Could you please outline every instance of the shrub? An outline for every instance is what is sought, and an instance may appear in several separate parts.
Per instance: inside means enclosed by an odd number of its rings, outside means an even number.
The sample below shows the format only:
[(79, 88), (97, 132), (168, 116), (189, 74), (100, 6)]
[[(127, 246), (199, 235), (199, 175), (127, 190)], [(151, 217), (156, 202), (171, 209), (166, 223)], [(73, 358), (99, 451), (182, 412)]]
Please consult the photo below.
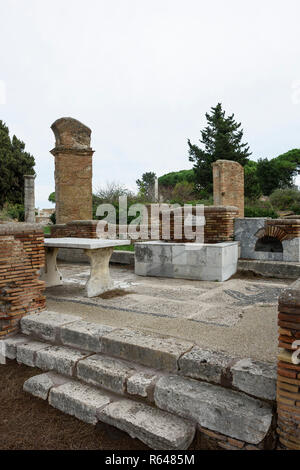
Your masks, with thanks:
[(195, 182), (195, 176), (194, 171), (195, 170), (192, 169), (188, 170), (183, 170), (176, 172), (172, 172), (164, 175), (158, 178), (159, 186), (170, 187), (175, 187), (177, 183), (181, 183), (185, 182), (194, 184)]
[(8, 221), (11, 220), (18, 220), (19, 222), (23, 222), (25, 218), (25, 214), (24, 207), (22, 204), (17, 204), (5, 203), (1, 212), (0, 216), (0, 220)]
[(291, 211), (299, 213), (300, 209), (300, 191), (297, 189), (290, 188), (292, 189), (276, 189), (270, 196), (270, 201), (274, 207), (278, 210), (283, 211)]
[(245, 206), (245, 217), (261, 217), (278, 218), (278, 214), (276, 213), (274, 209), (269, 208), (265, 208), (258, 206)]
[(187, 181), (183, 181), (185, 182), (177, 183), (175, 186), (172, 192), (171, 196), (172, 200), (176, 200), (180, 203), (184, 203), (194, 198), (195, 194), (194, 193), (194, 187), (193, 183), (188, 183)]
[(56, 222), (56, 213), (54, 212), (50, 215), (49, 219), (50, 218), (51, 221), (55, 226)]

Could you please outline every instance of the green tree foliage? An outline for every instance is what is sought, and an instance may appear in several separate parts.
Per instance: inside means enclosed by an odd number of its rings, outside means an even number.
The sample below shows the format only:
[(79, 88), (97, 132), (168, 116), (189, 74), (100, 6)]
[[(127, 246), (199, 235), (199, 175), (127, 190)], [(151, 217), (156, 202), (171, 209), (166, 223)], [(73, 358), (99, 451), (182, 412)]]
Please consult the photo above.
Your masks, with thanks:
[(54, 204), (56, 203), (56, 199), (55, 192), (53, 192), (49, 195), (48, 200), (48, 201)]
[(176, 184), (171, 194), (171, 203), (177, 203), (182, 204), (187, 203), (195, 198), (194, 188), (194, 184), (186, 181), (184, 181)]
[(261, 188), (257, 174), (257, 162), (250, 160), (245, 166), (244, 168), (245, 172), (245, 196), (250, 199), (255, 199), (259, 198), (262, 194), (262, 192)]
[(154, 188), (156, 176), (157, 175), (153, 172), (147, 172), (142, 175), (142, 178), (137, 180), (136, 183), (138, 187), (140, 195), (144, 197), (148, 202), (153, 201), (154, 197)]
[(34, 170), (35, 162), (34, 157), (25, 151), (25, 144), (14, 135), (11, 140), (9, 133), (9, 129), (0, 119), (0, 207), (1, 209), (6, 202), (13, 204), (23, 204), (24, 200), (24, 175), (29, 174), (35, 174)]
[(193, 168), (195, 173), (196, 187), (200, 192), (204, 190), (209, 193), (212, 193), (213, 186), (212, 163), (219, 159), (234, 160), (245, 166), (249, 160), (250, 153), (248, 144), (242, 143), (243, 135), (243, 131), (240, 124), (234, 120), (234, 114), (226, 117), (222, 106), (219, 102), (216, 106), (211, 108), (211, 113), (206, 113), (206, 117), (208, 124), (201, 132), (201, 137), (200, 142), (205, 148), (200, 148), (188, 140), (189, 152), (189, 160), (194, 164)]
[(289, 188), (285, 189), (276, 189), (270, 196), (270, 201), (273, 206), (278, 210), (283, 211), (292, 211), (297, 214), (300, 214), (300, 190), (293, 188)]
[(193, 169), (189, 170), (183, 170), (176, 172), (171, 172), (164, 175), (158, 178), (159, 186), (168, 187), (175, 187), (177, 183), (195, 183), (195, 174)]
[(292, 188), (294, 183), (294, 178), (300, 170), (300, 149), (293, 149), (277, 157), (270, 160), (266, 159), (259, 159), (257, 163), (257, 175), (262, 192), (265, 195), (269, 195), (277, 189)]

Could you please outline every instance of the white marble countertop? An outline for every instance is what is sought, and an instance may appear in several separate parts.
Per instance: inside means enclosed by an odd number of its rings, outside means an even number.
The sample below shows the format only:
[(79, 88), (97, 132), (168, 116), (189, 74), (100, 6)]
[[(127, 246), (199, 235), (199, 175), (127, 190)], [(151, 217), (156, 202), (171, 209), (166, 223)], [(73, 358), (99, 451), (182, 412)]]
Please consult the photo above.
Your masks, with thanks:
[(118, 246), (130, 245), (132, 241), (128, 240), (120, 240), (100, 239), (80, 238), (71, 237), (67, 238), (45, 238), (44, 243), (45, 247), (62, 248), (66, 248), (91, 249), (91, 250), (111, 247)]

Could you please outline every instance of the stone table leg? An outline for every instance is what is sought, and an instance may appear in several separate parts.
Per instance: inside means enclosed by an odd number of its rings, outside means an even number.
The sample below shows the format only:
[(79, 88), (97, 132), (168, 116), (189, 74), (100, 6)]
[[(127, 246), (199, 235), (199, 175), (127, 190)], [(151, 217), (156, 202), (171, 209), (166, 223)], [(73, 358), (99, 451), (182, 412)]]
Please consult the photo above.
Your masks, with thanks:
[(41, 273), (41, 280), (46, 281), (46, 287), (61, 285), (63, 284), (62, 280), (62, 276), (57, 267), (56, 259), (59, 248), (55, 248), (45, 247), (45, 253), (46, 257), (45, 262), (45, 266)]
[(114, 285), (114, 281), (111, 279), (109, 269), (109, 262), (112, 254), (114, 250), (114, 247), (107, 247), (109, 248), (89, 249), (84, 250), (87, 256), (89, 257), (91, 266), (91, 270), (89, 279), (86, 285), (86, 292), (88, 297), (94, 297), (101, 294), (105, 292), (113, 289)]

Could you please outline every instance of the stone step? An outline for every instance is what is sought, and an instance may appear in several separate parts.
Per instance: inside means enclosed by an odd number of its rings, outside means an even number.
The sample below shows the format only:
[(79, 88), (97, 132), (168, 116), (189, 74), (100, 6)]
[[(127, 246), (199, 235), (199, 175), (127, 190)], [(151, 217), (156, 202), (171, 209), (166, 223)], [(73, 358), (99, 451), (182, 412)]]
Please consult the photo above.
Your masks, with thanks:
[(78, 317), (45, 311), (41, 313), (23, 317), (21, 321), (22, 332), (32, 338), (95, 353), (99, 353), (129, 362), (131, 367), (132, 363), (149, 368), (172, 373), (215, 384), (226, 384), (226, 387), (242, 391), (252, 396), (266, 400), (274, 401), (276, 397), (276, 364), (265, 363), (247, 358), (233, 358), (222, 352), (206, 350), (190, 342), (175, 338), (162, 336), (158, 334), (115, 327), (87, 322), (82, 320)]
[(75, 377), (84, 382), (107, 390), (122, 395), (129, 395), (141, 398), (147, 401), (153, 401), (153, 394), (154, 386), (160, 375), (155, 370), (142, 368), (136, 364), (134, 364), (118, 359), (71, 348), (64, 346), (58, 346), (33, 339), (24, 335), (18, 335), (7, 340), (7, 352), (6, 356), (10, 359), (17, 359), (18, 363), (71, 377)]
[[(75, 384), (81, 383), (88, 386), (87, 390), (99, 390), (109, 397), (112, 393), (118, 395), (119, 399), (138, 399), (152, 405), (162, 410), (191, 421), (199, 426), (251, 444), (259, 444), (266, 436), (271, 426), (273, 413), (270, 405), (243, 393), (178, 375), (163, 374), (159, 371), (142, 368), (136, 364), (119, 359), (66, 347), (53, 345), (24, 336), (19, 335), (15, 340), (15, 344), (13, 348), (13, 338), (10, 339), (9, 350), (10, 357), (16, 357), (18, 362), (34, 367), (38, 367), (51, 372), (50, 380), (57, 374), (65, 376), (67, 381), (73, 380)], [(111, 414), (103, 415), (103, 420), (114, 419), (116, 410), (111, 406)], [(125, 426), (123, 421), (119, 426)], [(87, 416), (91, 416), (87, 411)]]
[(251, 444), (258, 444), (264, 439), (271, 426), (273, 414), (271, 406), (259, 400), (250, 397), (245, 394), (203, 382), (198, 381), (177, 376), (168, 376), (160, 378), (156, 384), (154, 394), (154, 400), (157, 407), (196, 422), (198, 426), (214, 431)]
[(238, 272), (251, 272), (265, 277), (294, 279), (298, 279), (300, 276), (300, 263), (294, 262), (277, 261), (261, 260), (243, 259), (239, 259), (238, 264)]
[(132, 438), (136, 438), (140, 440), (151, 448), (157, 450), (186, 450), (192, 442), (195, 434), (195, 425), (186, 420), (145, 404), (122, 398), (109, 394), (103, 390), (86, 385), (74, 380), (50, 372), (35, 376), (27, 380), (24, 384), (24, 391), (44, 400), (48, 400), (50, 405), (85, 422), (95, 425), (99, 421), (112, 425), (123, 431), (127, 432)]

